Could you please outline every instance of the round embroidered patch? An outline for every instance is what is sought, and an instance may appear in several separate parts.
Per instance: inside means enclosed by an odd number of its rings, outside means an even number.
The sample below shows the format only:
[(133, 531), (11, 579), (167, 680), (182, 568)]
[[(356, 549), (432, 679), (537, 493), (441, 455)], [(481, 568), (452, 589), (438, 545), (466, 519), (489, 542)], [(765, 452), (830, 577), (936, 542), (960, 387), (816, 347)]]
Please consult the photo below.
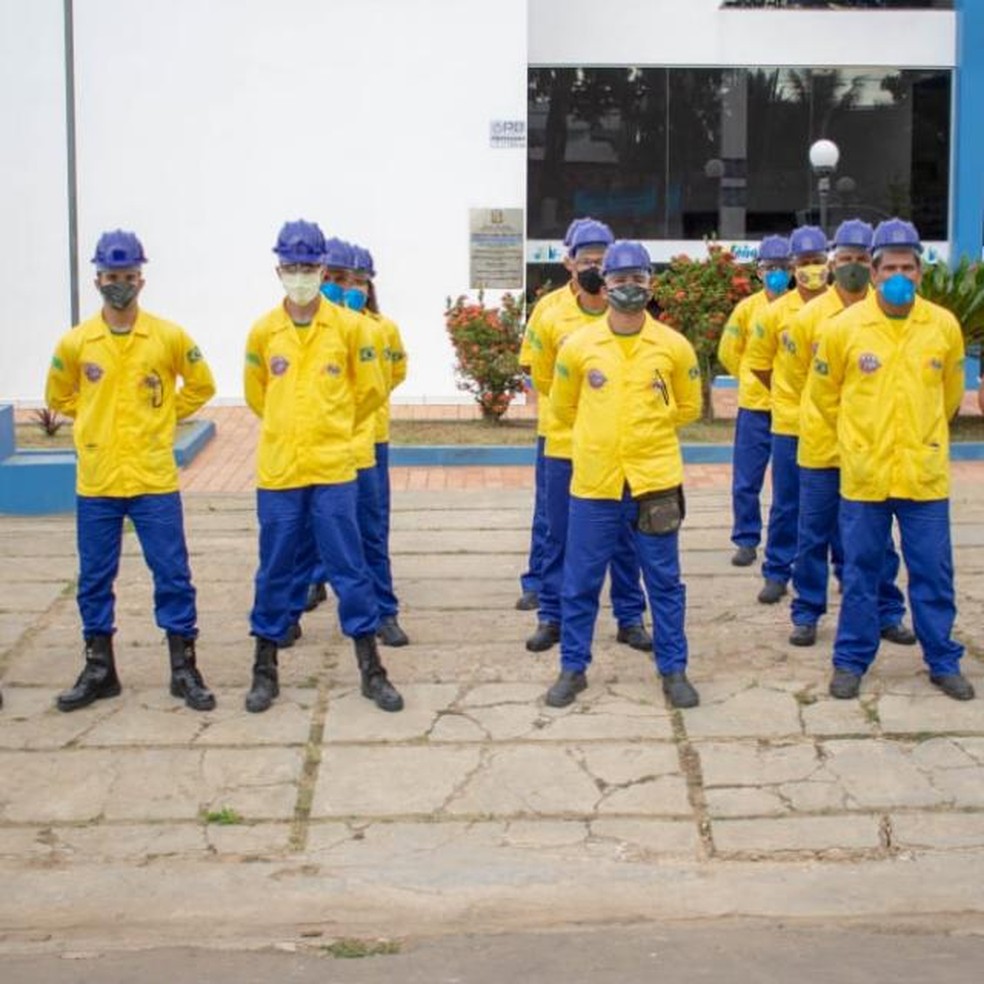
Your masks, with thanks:
[(604, 373), (597, 369), (591, 369), (587, 375), (587, 380), (590, 386), (595, 389), (599, 389), (603, 387), (607, 381), (607, 378)]
[(273, 356), (270, 361), (270, 371), (275, 376), (280, 376), (284, 374), (289, 367), (289, 363), (287, 359), (281, 356)]
[(87, 362), (83, 364), (83, 372), (89, 382), (94, 383), (98, 382), (102, 377), (104, 373), (102, 367), (95, 363)]

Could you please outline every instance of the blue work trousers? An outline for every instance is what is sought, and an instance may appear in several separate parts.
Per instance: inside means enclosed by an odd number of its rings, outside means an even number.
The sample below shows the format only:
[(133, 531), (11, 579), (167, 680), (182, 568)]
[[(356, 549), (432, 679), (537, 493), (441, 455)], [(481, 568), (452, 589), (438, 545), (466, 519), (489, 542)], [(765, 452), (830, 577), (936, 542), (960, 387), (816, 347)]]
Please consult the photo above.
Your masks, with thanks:
[(366, 562), (372, 582), (380, 617), (392, 617), (397, 615), (399, 606), (393, 588), (390, 560), (388, 550), (388, 539), (380, 493), (379, 472), (375, 467), (357, 470), (357, 517)]
[[(794, 598), (791, 605), (791, 618), (794, 625), (814, 625), (827, 610), (827, 594), (829, 577), (828, 552), (838, 577), (842, 576), (843, 551), (838, 522), (840, 499), (839, 486), (840, 472), (838, 468), (817, 469), (800, 467), (800, 498), (797, 553), (793, 568)], [(889, 529), (877, 595), (879, 622), (882, 629), (898, 625), (905, 615), (905, 599), (896, 582), (900, 564)]]
[(875, 659), (880, 640), (880, 626), (877, 602), (878, 585), (883, 571), (885, 543), (890, 534), (893, 515), (899, 523), (902, 553), (908, 572), (908, 594), (914, 629), (930, 672), (935, 675), (957, 674), (964, 648), (951, 637), (956, 614), (948, 499), (921, 501), (894, 498), (879, 502), (861, 502), (841, 498), (840, 527), (844, 551), (844, 591), (833, 655), (834, 666), (862, 675)]
[(537, 439), (534, 475), (535, 479), (534, 502), (530, 545), (527, 570), (520, 576), (521, 588), (523, 592), (540, 592), (548, 531), (546, 496), (546, 472), (544, 451), (546, 439), (542, 436)]
[(772, 434), (772, 500), (769, 513), (766, 543), (762, 574), (766, 579), (785, 584), (789, 581), (796, 553), (799, 500), (799, 468), (796, 461), (798, 440), (796, 436)]
[[(539, 600), (538, 620), (556, 625), (562, 622), (561, 595), (565, 576), (566, 552), (569, 540), (569, 517), (573, 499), (570, 493), (572, 463), (570, 459), (545, 457), (546, 481), (547, 534)], [(611, 601), (617, 624), (621, 627), (641, 624), (645, 610), (645, 597), (640, 584), (640, 570), (631, 525), (627, 522), (616, 532), (610, 557)]]
[(274, 641), (285, 639), (293, 620), (299, 581), (297, 577), (299, 547), (311, 540), (325, 567), (326, 578), (336, 596), (342, 631), (346, 636), (355, 637), (376, 633), (379, 617), (370, 575), (365, 562), (357, 515), (357, 487), (354, 481), (340, 484), (307, 486), (288, 490), (257, 490), (257, 511), (259, 523), (259, 567), (256, 574), (254, 604), (250, 618), (252, 635)]
[(146, 562), (153, 576), (155, 619), (158, 626), (167, 632), (190, 638), (197, 637), (196, 591), (192, 583), (184, 531), (182, 506), (179, 492), (123, 497), (103, 497), (77, 496), (77, 542), (80, 566), (77, 599), (85, 636), (114, 634), (115, 628), (115, 598), (113, 586), (119, 570), (124, 518), (132, 521)]
[(771, 412), (738, 408), (733, 453), (732, 476), (732, 495), (733, 525), (731, 539), (736, 546), (758, 547), (761, 539), (762, 523), (760, 497), (772, 449)]
[(561, 635), (561, 665), (563, 670), (583, 672), (591, 662), (593, 633), (599, 606), (599, 597), (606, 570), (617, 550), (623, 528), (631, 529), (653, 618), (654, 657), (659, 673), (664, 674), (685, 670), (687, 664), (688, 650), (685, 628), (686, 594), (680, 575), (678, 532), (650, 536), (635, 529), (638, 512), (638, 504), (626, 493), (622, 500), (598, 500), (570, 497), (570, 522), (563, 585)]

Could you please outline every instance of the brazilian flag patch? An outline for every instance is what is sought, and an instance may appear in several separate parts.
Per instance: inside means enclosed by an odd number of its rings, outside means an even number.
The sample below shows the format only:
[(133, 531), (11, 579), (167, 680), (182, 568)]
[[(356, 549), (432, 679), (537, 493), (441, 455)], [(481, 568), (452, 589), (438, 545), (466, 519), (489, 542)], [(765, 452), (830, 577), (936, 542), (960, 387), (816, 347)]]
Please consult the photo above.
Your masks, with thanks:
[(366, 346), (359, 349), (359, 358), (361, 362), (373, 362), (376, 358), (376, 351), (374, 346)]
[(688, 378), (692, 380), (698, 379), (700, 375), (700, 371), (698, 366), (695, 365), (690, 367), (688, 371)]
[(256, 367), (262, 367), (262, 362), (260, 358), (257, 354), (249, 351), (246, 355), (246, 361), (247, 363)]
[(52, 359), (51, 363), (51, 367), (59, 371), (64, 371), (64, 364), (61, 358), (56, 355)]
[(568, 367), (562, 363), (556, 363), (556, 374), (560, 377), (565, 379), (569, 379), (570, 375)]
[(195, 346), (187, 352), (187, 361), (193, 364), (202, 361), (203, 357), (201, 350), (198, 346)]

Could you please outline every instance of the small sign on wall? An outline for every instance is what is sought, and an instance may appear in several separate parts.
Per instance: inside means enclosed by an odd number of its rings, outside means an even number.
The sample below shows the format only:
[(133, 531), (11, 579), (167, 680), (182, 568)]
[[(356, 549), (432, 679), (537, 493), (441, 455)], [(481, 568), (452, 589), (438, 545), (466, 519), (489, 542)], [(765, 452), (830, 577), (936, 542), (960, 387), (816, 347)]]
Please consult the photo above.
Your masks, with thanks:
[(495, 148), (526, 148), (526, 120), (492, 120), (490, 124), (490, 147)]
[(495, 288), (521, 290), (524, 282), (524, 213), (522, 208), (483, 208), (470, 210), (470, 285), (472, 289)]

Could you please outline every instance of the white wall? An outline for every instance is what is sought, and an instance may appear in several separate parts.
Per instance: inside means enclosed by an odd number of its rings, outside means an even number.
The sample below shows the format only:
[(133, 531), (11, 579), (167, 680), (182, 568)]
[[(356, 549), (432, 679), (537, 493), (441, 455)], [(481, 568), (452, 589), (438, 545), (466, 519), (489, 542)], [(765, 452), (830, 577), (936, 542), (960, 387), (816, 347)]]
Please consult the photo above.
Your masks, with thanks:
[[(375, 255), (382, 308), (400, 324), (410, 356), (410, 376), (399, 394), (406, 399), (457, 399), (443, 321), (444, 298), (468, 289), (468, 209), (479, 206), (522, 206), (525, 198), (525, 151), (489, 148), (489, 122), (495, 118), (526, 119), (526, 0), (497, 0), (495, 6), (446, 0), (139, 0), (76, 0), (76, 76), (78, 121), (80, 259), (83, 314), (98, 307), (88, 262), (100, 231), (120, 226), (138, 231), (148, 254), (143, 306), (184, 325), (203, 348), (217, 378), (220, 398), (240, 400), (243, 342), (252, 322), (281, 298), (271, 248), (282, 221), (301, 217), (319, 222), (326, 232), (367, 245)], [(16, 369), (3, 369), (0, 398), (39, 399), (49, 352), (66, 319), (51, 313), (41, 320)], [(3, 39), (8, 73), (33, 64), (39, 49), (60, 47), (60, 24), (39, 45)], [(34, 264), (30, 283), (4, 292), (4, 310), (19, 311), (38, 288), (40, 268)], [(8, 160), (6, 150), (0, 188), (14, 168), (28, 186), (35, 172), (30, 161)], [(21, 16), (36, 5), (0, 0)], [(4, 102), (3, 133), (11, 132)], [(44, 110), (55, 99), (44, 90)]]
[(0, 216), (4, 217), (0, 229), (0, 400), (26, 394), (40, 399), (53, 336), (67, 325), (70, 317), (68, 247), (65, 118), (61, 0), (34, 0), (30, 3), (0, 0)]
[(720, 0), (623, 0), (605, 9), (594, 0), (529, 0), (529, 56), (531, 65), (701, 65), (859, 66), (952, 67), (956, 61), (954, 11), (840, 11), (720, 9)]

